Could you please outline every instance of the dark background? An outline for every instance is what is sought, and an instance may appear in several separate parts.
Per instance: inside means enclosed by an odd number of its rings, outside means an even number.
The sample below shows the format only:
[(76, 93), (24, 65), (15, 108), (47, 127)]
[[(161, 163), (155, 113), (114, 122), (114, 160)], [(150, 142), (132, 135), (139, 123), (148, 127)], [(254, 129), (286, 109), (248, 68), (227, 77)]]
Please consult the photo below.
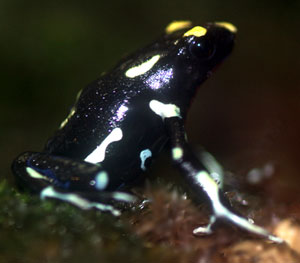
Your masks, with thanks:
[[(0, 0), (0, 93), (0, 178), (6, 178), (10, 186), (14, 185), (13, 176), (10, 170), (11, 161), (21, 152), (28, 150), (41, 150), (47, 138), (51, 135), (67, 115), (78, 91), (88, 83), (100, 76), (101, 72), (109, 70), (121, 57), (155, 39), (170, 21), (187, 19), (195, 22), (218, 21), (230, 21), (238, 27), (238, 35), (234, 52), (208, 81), (200, 89), (189, 114), (186, 126), (191, 143), (195, 146), (203, 145), (229, 170), (233, 171), (235, 175), (244, 178), (251, 169), (270, 163), (273, 168), (272, 179), (267, 181), (266, 193), (284, 204), (299, 199), (300, 141), (299, 137), (300, 95), (300, 41), (299, 26), (300, 0), (264, 1), (179, 0), (165, 1), (72, 1)], [(159, 161), (156, 170), (163, 176), (165, 172), (164, 161)], [(10, 228), (6, 234), (10, 236)]]

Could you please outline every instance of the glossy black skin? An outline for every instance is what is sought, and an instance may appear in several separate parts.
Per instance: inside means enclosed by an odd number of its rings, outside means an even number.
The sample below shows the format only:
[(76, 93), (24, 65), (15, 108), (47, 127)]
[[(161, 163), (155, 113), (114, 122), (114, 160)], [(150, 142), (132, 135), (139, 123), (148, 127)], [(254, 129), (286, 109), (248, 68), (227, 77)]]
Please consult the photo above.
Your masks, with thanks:
[[(211, 75), (211, 70), (223, 60), (232, 50), (235, 35), (225, 28), (211, 23), (203, 25), (207, 29), (207, 33), (200, 37), (193, 36), (183, 37), (184, 33), (193, 27), (187, 28), (168, 34), (164, 34), (154, 42), (122, 60), (116, 67), (83, 89), (75, 105), (76, 110), (65, 126), (57, 131), (53, 137), (49, 139), (42, 153), (28, 152), (21, 154), (14, 162), (12, 168), (15, 175), (20, 184), (38, 193), (47, 186), (51, 184), (62, 191), (86, 193), (94, 191), (99, 192), (89, 183), (101, 168), (109, 173), (109, 183), (105, 191), (121, 190), (133, 184), (143, 171), (141, 167), (140, 152), (145, 149), (150, 149), (154, 159), (166, 145), (169, 138), (161, 117), (153, 112), (148, 105), (152, 99), (167, 104), (171, 103), (180, 108), (182, 118), (185, 118), (192, 99), (199, 85)], [(123, 130), (123, 137), (120, 141), (111, 143), (107, 148), (105, 158), (100, 167), (95, 164), (90, 164), (83, 161), (110, 133), (116, 126)], [(161, 55), (159, 61), (147, 72), (134, 78), (129, 78), (124, 75), (127, 70), (148, 60), (155, 55)], [(43, 180), (30, 177), (25, 170), (27, 166), (50, 178), (48, 180)], [(118, 117), (117, 111), (122, 104), (129, 108), (122, 118)], [(163, 78), (168, 71), (171, 78)], [(161, 87), (153, 89), (154, 82)], [(147, 167), (150, 163), (150, 157), (146, 162)], [(197, 43), (203, 46), (197, 49)]]

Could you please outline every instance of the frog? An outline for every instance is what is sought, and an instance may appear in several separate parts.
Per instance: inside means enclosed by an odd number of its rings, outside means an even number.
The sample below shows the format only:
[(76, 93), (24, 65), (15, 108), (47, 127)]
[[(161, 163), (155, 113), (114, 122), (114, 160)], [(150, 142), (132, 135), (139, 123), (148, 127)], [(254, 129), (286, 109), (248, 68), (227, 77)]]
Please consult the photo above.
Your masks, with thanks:
[(237, 33), (236, 27), (228, 22), (210, 22), (199, 25), (194, 24), (190, 21), (174, 21), (167, 26), (164, 32), (153, 42), (120, 60), (112, 69), (89, 84), (77, 94), (77, 98), (68, 115), (53, 136), (49, 138), (42, 152), (28, 151), (21, 154), (12, 162), (12, 170), (18, 184), (23, 188), (40, 195), (41, 199), (54, 199), (66, 202), (82, 209), (95, 209), (118, 216), (122, 213), (121, 204), (134, 204), (138, 199), (129, 190), (139, 181), (144, 180), (144, 173), (163, 150), (167, 150), (174, 165), (180, 172), (188, 190), (201, 203), (204, 196), (211, 208), (212, 213), (208, 226), (198, 226), (192, 233), (196, 235), (210, 234), (219, 221), (236, 226), (241, 229), (275, 242), (283, 242), (280, 238), (235, 212), (223, 191), (223, 169), (212, 155), (205, 151), (196, 155), (188, 141), (184, 125), (188, 111), (198, 89), (205, 80), (211, 76), (212, 72), (232, 51)]

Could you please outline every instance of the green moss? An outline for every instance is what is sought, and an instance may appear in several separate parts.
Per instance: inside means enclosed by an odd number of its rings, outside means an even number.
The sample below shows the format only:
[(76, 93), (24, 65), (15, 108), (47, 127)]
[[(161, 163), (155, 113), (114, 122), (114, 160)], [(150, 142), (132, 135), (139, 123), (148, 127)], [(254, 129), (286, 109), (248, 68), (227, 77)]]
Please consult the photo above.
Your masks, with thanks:
[(162, 251), (156, 253), (157, 248), (153, 250), (146, 248), (143, 242), (132, 233), (128, 223), (114, 217), (108, 214), (104, 214), (94, 210), (88, 211), (83, 211), (64, 203), (53, 201), (41, 201), (37, 196), (33, 196), (26, 193), (19, 193), (14, 189), (5, 181), (0, 181), (0, 262), (85, 262), (117, 262), (124, 258), (126, 262), (137, 262), (142, 258), (144, 258), (143, 262), (152, 262), (153, 256), (157, 255), (157, 260)]

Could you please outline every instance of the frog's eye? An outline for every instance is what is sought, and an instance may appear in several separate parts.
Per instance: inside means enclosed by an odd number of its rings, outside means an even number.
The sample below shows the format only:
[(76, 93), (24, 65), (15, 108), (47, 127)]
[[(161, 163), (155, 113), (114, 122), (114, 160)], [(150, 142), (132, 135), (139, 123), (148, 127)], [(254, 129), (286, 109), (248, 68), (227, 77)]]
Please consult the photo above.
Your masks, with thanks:
[(191, 42), (189, 47), (191, 54), (199, 59), (203, 60), (204, 59), (209, 59), (214, 55), (215, 51), (215, 45), (210, 41), (207, 38), (201, 37), (195, 39)]

